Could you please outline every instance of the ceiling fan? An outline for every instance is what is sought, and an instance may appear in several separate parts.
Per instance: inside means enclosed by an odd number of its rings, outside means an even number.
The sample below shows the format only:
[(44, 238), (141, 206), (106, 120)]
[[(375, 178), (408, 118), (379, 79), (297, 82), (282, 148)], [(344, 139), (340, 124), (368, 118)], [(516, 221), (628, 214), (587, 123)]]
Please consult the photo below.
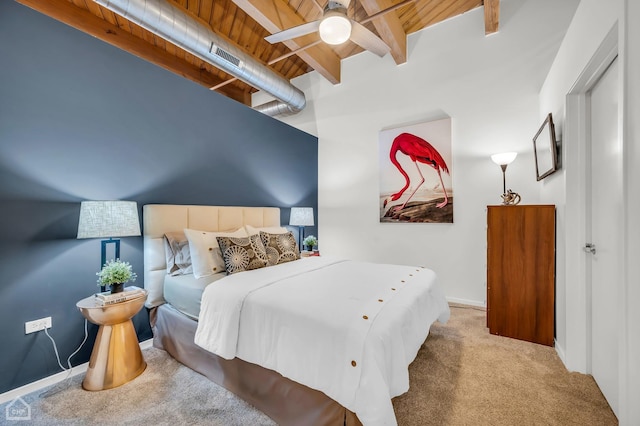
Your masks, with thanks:
[[(330, 0), (325, 7), (321, 19), (299, 25), (273, 34), (264, 39), (272, 44), (303, 36), (318, 31), (321, 39), (328, 44), (338, 45), (350, 40), (365, 49), (381, 57), (391, 50), (386, 43), (360, 23), (349, 17), (347, 12), (350, 0)], [(368, 18), (367, 22), (374, 18), (398, 8), (399, 4), (377, 13)], [(409, 2), (405, 0), (402, 5)]]

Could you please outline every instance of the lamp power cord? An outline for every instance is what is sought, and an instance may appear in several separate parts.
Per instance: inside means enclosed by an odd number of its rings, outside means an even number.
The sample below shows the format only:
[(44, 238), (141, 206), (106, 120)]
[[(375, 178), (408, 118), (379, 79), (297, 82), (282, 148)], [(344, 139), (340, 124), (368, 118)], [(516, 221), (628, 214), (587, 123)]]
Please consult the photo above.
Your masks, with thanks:
[(59, 352), (55, 341), (51, 335), (48, 332), (47, 328), (43, 328), (47, 337), (51, 340), (58, 365), (64, 371), (68, 372), (66, 376), (58, 385), (54, 386), (40, 394), (40, 397), (47, 397), (57, 393), (69, 387), (69, 380), (71, 376), (73, 367), (70, 360), (77, 354), (84, 345), (88, 337), (88, 322), (86, 318), (84, 321), (84, 339), (75, 351), (68, 356), (67, 363), (68, 368), (64, 367), (61, 362)]

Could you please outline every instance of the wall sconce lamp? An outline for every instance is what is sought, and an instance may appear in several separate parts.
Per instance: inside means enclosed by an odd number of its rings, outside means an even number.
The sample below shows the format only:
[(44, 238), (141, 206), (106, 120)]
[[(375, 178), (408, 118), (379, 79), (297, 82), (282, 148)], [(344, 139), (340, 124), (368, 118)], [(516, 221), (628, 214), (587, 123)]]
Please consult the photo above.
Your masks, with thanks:
[(514, 205), (518, 204), (521, 200), (520, 195), (512, 191), (511, 189), (507, 190), (506, 187), (506, 172), (507, 166), (515, 160), (517, 153), (515, 152), (508, 152), (502, 153), (495, 154), (491, 156), (492, 161), (501, 167), (503, 176), (503, 192), (502, 196), (501, 196), (503, 200), (502, 205)]
[(309, 207), (291, 207), (289, 226), (299, 226), (299, 247), (302, 247), (302, 243), (304, 235), (304, 226), (314, 226), (313, 208)]
[[(113, 237), (141, 236), (137, 203), (132, 201), (82, 201), (81, 206), (79, 219), (77, 239), (96, 238), (109, 238), (101, 241), (101, 268), (105, 266), (107, 244), (114, 243), (115, 255), (114, 259), (120, 259), (120, 240)], [(101, 291), (105, 291), (105, 286), (101, 286)]]

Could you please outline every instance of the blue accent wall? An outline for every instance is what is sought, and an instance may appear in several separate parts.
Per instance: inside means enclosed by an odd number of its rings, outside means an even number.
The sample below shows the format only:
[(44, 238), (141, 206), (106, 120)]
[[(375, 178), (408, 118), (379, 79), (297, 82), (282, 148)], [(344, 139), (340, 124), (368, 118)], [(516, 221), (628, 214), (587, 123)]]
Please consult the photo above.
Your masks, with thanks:
[[(82, 341), (84, 322), (74, 303), (97, 290), (95, 273), (100, 267), (100, 240), (76, 240), (80, 204), (82, 200), (122, 199), (137, 201), (139, 208), (148, 203), (272, 206), (282, 207), (282, 222), (287, 225), (290, 206), (312, 206), (317, 213), (317, 139), (249, 108), (16, 3), (0, 1), (0, 283), (0, 394), (60, 371), (51, 344), (43, 332), (24, 335), (24, 322), (48, 316), (52, 317), (51, 335), (56, 339), (61, 357), (65, 360)], [(142, 286), (143, 256), (142, 237), (122, 238), (121, 258), (130, 262), (139, 276), (135, 284)], [(133, 319), (140, 341), (152, 338), (146, 308)], [(88, 361), (98, 327), (90, 324), (90, 339), (72, 361), (74, 366)], [(305, 234), (317, 233), (315, 227), (305, 229)]]

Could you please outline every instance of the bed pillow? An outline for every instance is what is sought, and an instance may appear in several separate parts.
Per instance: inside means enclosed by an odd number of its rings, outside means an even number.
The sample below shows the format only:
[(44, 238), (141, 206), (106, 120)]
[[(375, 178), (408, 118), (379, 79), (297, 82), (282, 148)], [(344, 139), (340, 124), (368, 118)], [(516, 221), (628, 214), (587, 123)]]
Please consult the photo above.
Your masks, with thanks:
[(268, 233), (261, 230), (260, 236), (265, 248), (268, 260), (270, 266), (300, 259), (300, 252), (295, 238), (291, 232), (280, 234)]
[(282, 227), (259, 227), (257, 228), (250, 225), (245, 225), (245, 230), (247, 231), (247, 235), (251, 236), (252, 235), (259, 235), (260, 231), (261, 231), (273, 234), (283, 234), (289, 232), (286, 228)]
[(177, 231), (164, 234), (164, 244), (167, 268), (167, 274), (173, 276), (191, 274), (193, 271), (189, 246), (187, 237), (183, 232)]
[(247, 235), (243, 227), (237, 230), (232, 232), (211, 232), (189, 229), (184, 229), (184, 232), (189, 242), (189, 246), (193, 268), (193, 273), (196, 278), (201, 278), (225, 271), (225, 265), (216, 237), (246, 237)]
[(262, 268), (268, 265), (266, 252), (259, 235), (253, 235), (248, 237), (217, 237), (217, 239), (222, 255), (227, 273), (232, 274), (245, 271)]

